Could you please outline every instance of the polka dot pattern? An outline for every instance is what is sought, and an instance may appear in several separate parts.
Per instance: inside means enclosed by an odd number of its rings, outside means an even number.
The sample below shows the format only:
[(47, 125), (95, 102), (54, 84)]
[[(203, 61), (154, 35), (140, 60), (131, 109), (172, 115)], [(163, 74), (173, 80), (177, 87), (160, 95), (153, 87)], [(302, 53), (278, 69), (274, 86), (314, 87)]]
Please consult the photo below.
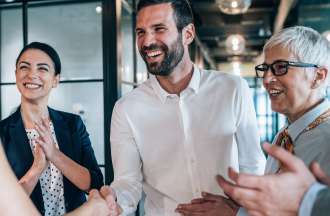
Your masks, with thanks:
[[(39, 180), (41, 187), (42, 195), (44, 202), (45, 216), (59, 216), (64, 215), (66, 211), (65, 206), (64, 193), (63, 180), (63, 176), (59, 169), (55, 165), (50, 162), (47, 167), (40, 176)], [(33, 151), (35, 150), (36, 140), (39, 136), (38, 132), (34, 129), (26, 129), (27, 136), (32, 150)], [(50, 121), (50, 128), (52, 135), (58, 149), (58, 146), (54, 129), (53, 125)]]

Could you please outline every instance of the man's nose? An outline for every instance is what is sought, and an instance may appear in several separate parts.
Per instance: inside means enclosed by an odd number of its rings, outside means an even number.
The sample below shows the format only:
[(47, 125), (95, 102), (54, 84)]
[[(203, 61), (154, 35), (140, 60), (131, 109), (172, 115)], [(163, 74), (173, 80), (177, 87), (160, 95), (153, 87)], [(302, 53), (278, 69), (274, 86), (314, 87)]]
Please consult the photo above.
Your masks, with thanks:
[(155, 35), (153, 33), (149, 32), (150, 33), (145, 33), (145, 35), (142, 46), (144, 47), (148, 47), (153, 44), (155, 43)]

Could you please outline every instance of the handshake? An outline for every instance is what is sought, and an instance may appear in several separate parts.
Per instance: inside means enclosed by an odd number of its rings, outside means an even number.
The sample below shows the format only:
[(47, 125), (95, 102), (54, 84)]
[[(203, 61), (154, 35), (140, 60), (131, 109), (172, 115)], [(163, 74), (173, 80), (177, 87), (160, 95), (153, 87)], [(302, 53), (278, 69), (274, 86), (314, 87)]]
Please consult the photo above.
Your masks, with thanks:
[(122, 210), (118, 204), (116, 202), (116, 195), (114, 190), (109, 186), (103, 186), (99, 191), (95, 189), (93, 189), (89, 192), (88, 201), (83, 205), (77, 209), (69, 213), (65, 215), (67, 216), (117, 216), (121, 214)]

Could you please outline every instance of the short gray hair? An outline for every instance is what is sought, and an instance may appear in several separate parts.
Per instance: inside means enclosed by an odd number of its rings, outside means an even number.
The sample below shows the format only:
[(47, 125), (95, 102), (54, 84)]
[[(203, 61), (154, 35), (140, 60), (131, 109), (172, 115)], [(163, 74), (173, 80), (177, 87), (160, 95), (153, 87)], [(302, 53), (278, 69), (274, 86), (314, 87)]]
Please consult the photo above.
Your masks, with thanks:
[(275, 34), (268, 40), (264, 47), (264, 52), (269, 49), (275, 46), (280, 46), (287, 49), (300, 61), (315, 64), (326, 67), (329, 71), (330, 67), (330, 44), (325, 38), (312, 28), (301, 26), (295, 26), (293, 27), (286, 28)]
[[(285, 28), (275, 34), (268, 40), (263, 49), (264, 53), (273, 47), (278, 46), (285, 48), (295, 56), (297, 60), (302, 62), (314, 64), (327, 68), (329, 74), (330, 72), (330, 42), (326, 40), (326, 38), (320, 34), (315, 30), (311, 28), (302, 26), (295, 26), (293, 27)], [(325, 84), (328, 85), (328, 83)]]

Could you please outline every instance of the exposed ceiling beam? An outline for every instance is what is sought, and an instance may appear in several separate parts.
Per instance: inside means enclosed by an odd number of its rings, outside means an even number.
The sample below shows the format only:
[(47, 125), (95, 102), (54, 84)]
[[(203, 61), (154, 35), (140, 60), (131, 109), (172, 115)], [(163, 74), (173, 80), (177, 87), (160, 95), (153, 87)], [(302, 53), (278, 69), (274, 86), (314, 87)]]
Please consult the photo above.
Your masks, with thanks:
[(202, 40), (204, 37), (225, 37), (231, 34), (244, 34), (245, 36), (254, 37), (260, 37), (259, 32), (260, 28), (264, 28), (266, 27), (262, 25), (251, 27), (253, 26), (247, 27), (243, 27), (240, 25), (233, 25), (229, 26), (220, 27), (212, 26), (208, 26), (202, 27), (204, 26), (199, 27), (198, 32), (198, 34)]
[(214, 60), (210, 55), (210, 52), (206, 46), (199, 40), (198, 36), (196, 36), (195, 39), (195, 41), (197, 45), (200, 49), (203, 56), (207, 62), (208, 62), (212, 69), (215, 69), (216, 68), (216, 64)]
[[(246, 46), (261, 46), (265, 43), (266, 39), (267, 38), (260, 38), (256, 39), (252, 39), (246, 40)], [(217, 44), (219, 48), (226, 48), (226, 45), (225, 40), (221, 40), (223, 41), (219, 41)]]
[(291, 9), (297, 2), (297, 0), (281, 0), (280, 4), (278, 8), (278, 12), (276, 16), (274, 25), (273, 29), (273, 33), (277, 33), (278, 32), (283, 28), (284, 24), (285, 21)]
[[(221, 13), (221, 12), (217, 4), (213, 2), (193, 2), (193, 8), (197, 8), (195, 9), (202, 13), (204, 12), (209, 13)], [(246, 13), (246, 14), (251, 13), (265, 13), (272, 12), (273, 10), (273, 8), (265, 7), (250, 7)]]
[(236, 56), (254, 56), (254, 57), (259, 55), (259, 52), (258, 52), (254, 50), (250, 50), (248, 49), (243, 53), (239, 55), (228, 54), (225, 50), (225, 49), (218, 48), (214, 48), (213, 50), (212, 48), (212, 56), (215, 58), (220, 58)]

